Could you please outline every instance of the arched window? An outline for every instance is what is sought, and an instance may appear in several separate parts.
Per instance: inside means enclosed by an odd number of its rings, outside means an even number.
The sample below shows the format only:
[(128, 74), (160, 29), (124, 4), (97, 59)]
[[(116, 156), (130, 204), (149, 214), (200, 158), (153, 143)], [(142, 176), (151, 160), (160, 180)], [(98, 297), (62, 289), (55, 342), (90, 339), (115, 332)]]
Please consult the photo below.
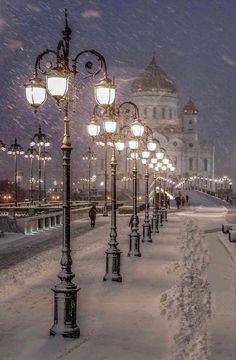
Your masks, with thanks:
[(165, 119), (165, 108), (162, 108), (162, 119)]
[(157, 114), (156, 107), (153, 107), (153, 119), (156, 119), (157, 118)]

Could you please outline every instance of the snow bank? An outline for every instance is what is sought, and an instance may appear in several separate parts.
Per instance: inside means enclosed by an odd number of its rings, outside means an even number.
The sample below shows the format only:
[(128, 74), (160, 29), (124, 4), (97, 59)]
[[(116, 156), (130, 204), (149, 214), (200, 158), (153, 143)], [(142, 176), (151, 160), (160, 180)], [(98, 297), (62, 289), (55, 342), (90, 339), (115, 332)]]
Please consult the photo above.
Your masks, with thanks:
[(173, 330), (173, 348), (172, 352), (174, 360), (203, 360), (208, 359), (209, 351), (209, 339), (208, 330), (209, 320), (211, 316), (211, 294), (206, 275), (206, 270), (210, 260), (210, 256), (208, 251), (203, 242), (203, 234), (196, 225), (192, 219), (184, 219), (182, 227), (179, 234), (180, 249), (181, 257), (180, 261), (168, 268), (168, 272), (176, 273), (177, 277), (175, 286), (161, 295), (160, 302), (161, 314), (166, 316), (171, 321)]

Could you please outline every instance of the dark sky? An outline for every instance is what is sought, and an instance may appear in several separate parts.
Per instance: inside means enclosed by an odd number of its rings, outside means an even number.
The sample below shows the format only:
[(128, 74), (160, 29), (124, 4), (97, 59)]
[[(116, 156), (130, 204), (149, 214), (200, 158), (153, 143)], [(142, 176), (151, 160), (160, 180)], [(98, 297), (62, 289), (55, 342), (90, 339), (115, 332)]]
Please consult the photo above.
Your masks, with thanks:
[[(0, 100), (1, 111), (0, 126), (0, 138), (7, 144), (12, 143), (16, 135), (21, 144), (26, 148), (40, 121), (45, 132), (51, 137), (52, 145), (51, 151), (55, 160), (50, 165), (56, 178), (61, 174), (60, 168), (61, 156), (59, 151), (62, 135), (62, 117), (52, 100), (47, 101), (37, 115), (33, 114), (26, 102), (24, 84), (31, 76), (36, 55), (46, 48), (56, 48), (63, 26), (63, 8), (68, 7), (70, 25), (72, 29), (71, 55), (85, 49), (94, 48), (102, 53), (106, 58), (111, 76), (115, 75), (119, 91), (119, 99), (123, 101), (128, 97), (131, 80), (150, 62), (154, 49), (160, 66), (176, 81), (181, 108), (191, 94), (199, 109), (199, 128), (200, 140), (212, 142), (216, 145), (216, 174), (221, 175), (227, 173), (233, 176), (233, 167), (236, 151), (235, 132), (235, 0), (96, 0), (49, 0), (45, 1), (27, 0), (1, 0), (0, 7), (0, 69), (1, 73)], [(78, 110), (72, 117), (72, 137), (74, 150), (72, 162), (74, 176), (82, 174), (81, 155), (87, 146), (85, 125), (91, 114), (93, 103), (92, 81), (88, 84), (80, 82)], [(13, 170), (9, 165), (9, 156), (0, 153), (0, 177), (12, 175)], [(21, 165), (26, 169), (26, 160)]]

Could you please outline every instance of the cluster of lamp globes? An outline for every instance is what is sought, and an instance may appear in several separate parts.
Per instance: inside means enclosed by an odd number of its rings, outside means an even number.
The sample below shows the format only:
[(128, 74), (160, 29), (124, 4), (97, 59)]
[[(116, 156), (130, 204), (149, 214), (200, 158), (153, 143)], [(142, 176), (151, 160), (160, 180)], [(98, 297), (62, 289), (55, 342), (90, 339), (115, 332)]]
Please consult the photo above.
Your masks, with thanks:
[[(69, 78), (70, 72), (57, 66), (50, 71), (46, 75), (46, 84), (35, 74), (33, 78), (25, 85), (26, 91), (26, 96), (27, 100), (32, 107), (37, 111), (38, 107), (46, 101), (48, 92), (58, 103), (62, 100), (65, 99), (68, 92), (69, 84)], [(99, 83), (95, 85), (95, 99), (98, 104), (103, 106), (110, 105), (114, 102), (115, 96), (115, 86), (109, 78), (106, 75)]]
[[(58, 103), (65, 98), (68, 92), (69, 78), (69, 71), (56, 67), (46, 74), (46, 84), (36, 75), (25, 85), (26, 91), (26, 97), (28, 102), (34, 108), (35, 112), (41, 104), (42, 105), (46, 100), (48, 92)], [(98, 105), (103, 106), (108, 106), (113, 104), (115, 97), (116, 87), (106, 75), (99, 83), (95, 85), (95, 99)], [(138, 150), (139, 144), (138, 139), (144, 134), (144, 126), (137, 118), (131, 125), (131, 130), (133, 138), (128, 141), (129, 148), (133, 151), (132, 155), (133, 157), (137, 156), (136, 150)], [(164, 171), (168, 168), (174, 172), (174, 168), (169, 159), (164, 157), (164, 153), (158, 152), (156, 158), (151, 158), (149, 166), (156, 165), (156, 167)], [(114, 134), (117, 129), (117, 122), (115, 118), (107, 116), (108, 117), (104, 117), (103, 124), (104, 129), (107, 134)], [(88, 132), (91, 137), (95, 137), (99, 135), (101, 128), (100, 124), (97, 122), (95, 117), (93, 117), (87, 127)], [(143, 160), (147, 161), (151, 152), (155, 151), (157, 144), (153, 141), (149, 141), (147, 144), (147, 151), (142, 152)], [(122, 151), (125, 146), (125, 142), (118, 138), (114, 143), (115, 147), (118, 151)], [(162, 160), (161, 162), (157, 162), (157, 160)]]

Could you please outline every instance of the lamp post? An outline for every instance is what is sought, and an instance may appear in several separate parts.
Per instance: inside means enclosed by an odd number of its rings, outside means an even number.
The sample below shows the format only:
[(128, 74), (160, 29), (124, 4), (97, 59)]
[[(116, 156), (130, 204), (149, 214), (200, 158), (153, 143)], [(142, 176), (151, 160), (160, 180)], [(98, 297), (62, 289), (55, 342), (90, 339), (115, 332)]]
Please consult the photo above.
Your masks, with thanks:
[(118, 247), (117, 236), (116, 213), (116, 171), (117, 165), (116, 154), (116, 150), (121, 151), (124, 149), (124, 143), (121, 138), (121, 134), (118, 130), (118, 120), (116, 112), (114, 107), (108, 107), (105, 111), (100, 118), (92, 118), (87, 128), (89, 135), (96, 139), (100, 132), (100, 126), (99, 122), (102, 121), (104, 130), (106, 135), (106, 140), (112, 143), (112, 153), (110, 167), (111, 165), (111, 219), (110, 234), (110, 238), (108, 242), (108, 248), (105, 252), (106, 256), (106, 271), (102, 281), (109, 281), (122, 282), (122, 277), (120, 273), (120, 264), (121, 252)]
[(38, 200), (39, 206), (41, 205), (42, 197), (42, 181), (43, 183), (42, 176), (42, 158), (41, 153), (46, 150), (44, 149), (50, 146), (50, 143), (47, 135), (42, 132), (41, 125), (39, 125), (38, 130), (38, 132), (34, 134), (33, 138), (31, 139), (30, 146), (32, 147), (36, 147), (37, 149), (38, 166)]
[(51, 160), (52, 159), (48, 151), (44, 150), (41, 153), (41, 159), (43, 163), (43, 201), (45, 204), (47, 200), (47, 196), (46, 179), (46, 162)]
[(90, 147), (89, 147), (88, 151), (83, 155), (82, 159), (88, 161), (88, 202), (91, 203), (91, 162), (96, 160), (96, 156), (94, 152), (92, 151)]
[(33, 164), (33, 160), (38, 154), (37, 150), (33, 147), (32, 146), (26, 150), (25, 154), (25, 158), (28, 158), (30, 161), (30, 203), (32, 206), (34, 198), (33, 197)]
[(14, 202), (16, 207), (17, 207), (18, 201), (18, 184), (17, 180), (18, 162), (18, 156), (24, 154), (24, 151), (21, 145), (17, 143), (17, 138), (15, 138), (15, 142), (10, 146), (8, 150), (8, 154), (13, 155), (15, 159), (15, 168), (14, 175), (15, 193), (15, 202)]
[(141, 121), (139, 115), (139, 111), (137, 105), (132, 102), (123, 102), (119, 107), (119, 111), (120, 115), (124, 108), (125, 113), (130, 113), (130, 109), (133, 108), (133, 120), (130, 126), (132, 136), (129, 137), (129, 147), (132, 152), (131, 157), (133, 160), (132, 176), (133, 182), (133, 211), (131, 227), (131, 231), (129, 237), (129, 249), (128, 256), (134, 256), (141, 257), (140, 246), (140, 235), (138, 226), (139, 222), (137, 208), (137, 159), (138, 155), (139, 141), (143, 135), (145, 128)]
[[(76, 97), (70, 98), (71, 93), (75, 94), (76, 90), (76, 80), (78, 72), (77, 68), (78, 62), (81, 56), (92, 55), (98, 60), (98, 66), (95, 67), (93, 61), (86, 61), (85, 65), (85, 69), (90, 76), (99, 74), (103, 70), (105, 75), (103, 79), (96, 85), (95, 89), (96, 101), (105, 106), (112, 104), (115, 97), (115, 87), (107, 75), (107, 66), (104, 58), (101, 54), (94, 50), (88, 50), (80, 51), (72, 60), (72, 66), (71, 68), (70, 50), (71, 30), (68, 24), (67, 13), (65, 9), (65, 26), (62, 32), (62, 38), (57, 45), (56, 50), (51, 50), (47, 49), (37, 56), (33, 78), (26, 85), (26, 96), (28, 101), (36, 113), (39, 106), (43, 104), (46, 100), (47, 92), (52, 96), (60, 106), (64, 113), (64, 133), (62, 145), (63, 161), (63, 232), (62, 247), (61, 270), (58, 276), (60, 283), (56, 285), (53, 290), (54, 294), (54, 323), (50, 331), (50, 335), (60, 334), (65, 337), (76, 338), (80, 336), (80, 330), (77, 324), (77, 297), (78, 287), (72, 281), (75, 276), (72, 270), (72, 261), (70, 243), (70, 160), (72, 148), (71, 144), (70, 135), (69, 105), (71, 100), (75, 101)], [(49, 55), (53, 56), (56, 60), (52, 66), (48, 69), (43, 70), (42, 59)], [(39, 76), (39, 70), (46, 76), (47, 88)], [(68, 91), (72, 84), (72, 91)]]
[(6, 151), (6, 147), (4, 143), (0, 140), (0, 148), (2, 151)]

